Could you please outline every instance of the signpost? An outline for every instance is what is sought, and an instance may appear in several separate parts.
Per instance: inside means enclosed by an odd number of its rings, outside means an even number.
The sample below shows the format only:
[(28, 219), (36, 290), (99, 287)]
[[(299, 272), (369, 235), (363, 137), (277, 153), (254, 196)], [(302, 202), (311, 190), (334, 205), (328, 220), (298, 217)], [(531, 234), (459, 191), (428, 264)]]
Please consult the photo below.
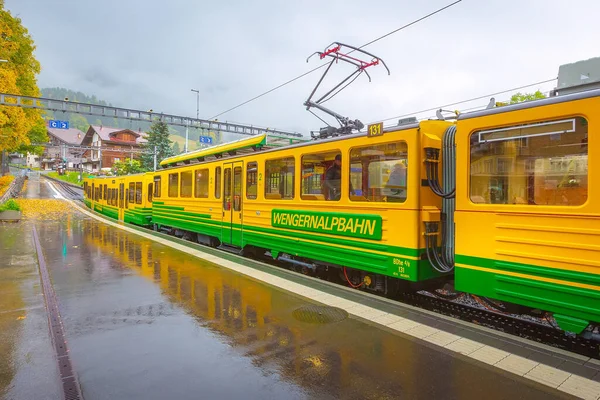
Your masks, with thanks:
[(53, 120), (49, 120), (48, 122), (48, 126), (49, 128), (62, 129), (69, 129), (69, 121)]
[(203, 144), (212, 144), (213, 142), (213, 138), (209, 136), (200, 136), (199, 138), (199, 142)]

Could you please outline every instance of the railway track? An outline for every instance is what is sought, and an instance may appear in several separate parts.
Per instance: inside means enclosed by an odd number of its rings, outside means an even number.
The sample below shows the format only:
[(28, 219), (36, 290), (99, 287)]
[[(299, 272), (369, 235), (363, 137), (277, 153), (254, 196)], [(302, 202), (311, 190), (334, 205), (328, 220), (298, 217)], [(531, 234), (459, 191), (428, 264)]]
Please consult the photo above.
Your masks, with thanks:
[(548, 324), (543, 324), (540, 317), (539, 321), (517, 317), (513, 315), (471, 306), (429, 295), (417, 293), (402, 293), (398, 300), (414, 306), (492, 329), (564, 350), (596, 359), (600, 359), (600, 340), (588, 339), (581, 336), (570, 335)]
[(58, 188), (66, 198), (73, 200), (83, 200), (83, 189), (79, 190), (79, 192), (70, 185), (55, 179), (45, 176), (44, 178), (49, 180), (56, 184)]
[[(571, 335), (557, 328), (548, 320), (542, 317), (538, 318), (527, 316), (520, 317), (515, 315), (482, 307), (461, 303), (459, 299), (446, 299), (430, 292), (404, 292), (390, 299), (406, 304), (472, 323), (476, 325), (483, 326), (512, 335), (592, 358), (600, 360), (600, 341), (594, 338), (588, 339), (581, 336)], [(275, 267), (294, 271), (300, 275), (288, 263), (278, 262), (271, 259), (248, 257)], [(70, 198), (74, 200), (83, 201), (82, 195), (77, 193), (68, 185), (59, 183), (59, 189)], [(348, 287), (347, 282), (341, 279), (328, 278), (327, 281)], [(230, 254), (224, 250), (215, 249), (215, 250)], [(198, 242), (190, 240), (194, 243)]]

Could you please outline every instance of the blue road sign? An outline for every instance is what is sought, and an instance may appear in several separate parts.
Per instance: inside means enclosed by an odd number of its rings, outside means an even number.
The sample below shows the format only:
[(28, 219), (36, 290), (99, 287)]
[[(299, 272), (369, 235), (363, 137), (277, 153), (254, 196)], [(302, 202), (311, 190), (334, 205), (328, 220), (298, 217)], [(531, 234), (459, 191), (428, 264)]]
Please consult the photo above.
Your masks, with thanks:
[(199, 140), (201, 144), (202, 143), (207, 144), (212, 144), (212, 137), (208, 136), (200, 136)]
[(68, 121), (54, 120), (50, 120), (48, 121), (48, 125), (50, 128), (61, 129), (69, 129), (69, 123)]

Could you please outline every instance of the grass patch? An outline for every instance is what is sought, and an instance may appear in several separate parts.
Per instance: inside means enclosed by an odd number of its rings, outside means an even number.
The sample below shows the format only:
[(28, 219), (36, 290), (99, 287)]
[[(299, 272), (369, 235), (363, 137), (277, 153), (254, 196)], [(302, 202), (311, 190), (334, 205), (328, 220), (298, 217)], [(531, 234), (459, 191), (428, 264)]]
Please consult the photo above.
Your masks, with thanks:
[(2, 204), (0, 204), (0, 212), (11, 210), (16, 211), (21, 211), (21, 208), (17, 201), (13, 199), (9, 199), (9, 200)]
[(49, 172), (48, 175), (52, 178), (58, 179), (67, 182), (80, 186), (83, 186), (83, 182), (79, 180), (79, 172), (68, 172), (67, 174), (63, 175), (59, 175), (58, 172)]

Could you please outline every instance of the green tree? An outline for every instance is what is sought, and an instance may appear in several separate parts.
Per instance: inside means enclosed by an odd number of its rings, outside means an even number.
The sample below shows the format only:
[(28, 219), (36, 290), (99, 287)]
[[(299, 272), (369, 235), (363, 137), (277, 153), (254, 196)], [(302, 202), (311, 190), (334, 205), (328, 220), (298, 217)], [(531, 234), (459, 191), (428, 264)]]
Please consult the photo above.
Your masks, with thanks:
[(534, 100), (546, 98), (546, 94), (545, 96), (541, 91), (537, 90), (536, 92), (532, 93), (522, 93), (518, 92), (514, 94), (511, 98), (509, 103), (512, 104), (520, 103), (521, 102)]
[(47, 143), (49, 140), (47, 133), (47, 129), (44, 123), (40, 121), (29, 131), (28, 135), (30, 142), (30, 144), (22, 144), (17, 150), (19, 153), (24, 154), (30, 153), (31, 154), (42, 155), (44, 151), (44, 146), (36, 146), (32, 145), (31, 143)]
[(172, 149), (173, 150), (173, 154), (176, 155), (180, 154), (181, 152), (178, 142), (174, 142)]
[[(7, 62), (0, 63), (0, 92), (38, 97), (40, 93), (36, 78), (40, 71), (40, 65), (33, 55), (35, 48), (34, 43), (26, 28), (22, 25), (21, 20), (12, 16), (4, 7), (4, 1), (0, 0), (0, 59), (7, 60)], [(0, 137), (0, 150), (14, 150), (23, 145), (28, 145), (31, 141), (30, 134), (36, 139), (39, 135), (39, 128), (32, 132), (34, 127), (43, 122), (40, 109), (26, 109), (19, 107), (1, 107), (0, 112), (0, 129), (2, 133)]]
[(88, 129), (90, 124), (89, 123), (87, 119), (83, 116), (79, 114), (71, 114), (71, 115), (69, 119), (69, 123), (71, 128), (75, 128), (85, 133)]
[(127, 159), (123, 161), (118, 161), (114, 163), (112, 169), (111, 168), (112, 173), (118, 176), (133, 174), (144, 172), (142, 167), (140, 161)]
[(141, 157), (142, 168), (146, 170), (153, 170), (154, 162), (154, 155), (150, 153), (154, 151), (155, 145), (157, 152), (157, 165), (164, 159), (173, 155), (172, 143), (169, 137), (169, 130), (167, 124), (162, 121), (155, 121), (148, 131), (147, 142), (143, 147), (147, 153), (142, 154)]

